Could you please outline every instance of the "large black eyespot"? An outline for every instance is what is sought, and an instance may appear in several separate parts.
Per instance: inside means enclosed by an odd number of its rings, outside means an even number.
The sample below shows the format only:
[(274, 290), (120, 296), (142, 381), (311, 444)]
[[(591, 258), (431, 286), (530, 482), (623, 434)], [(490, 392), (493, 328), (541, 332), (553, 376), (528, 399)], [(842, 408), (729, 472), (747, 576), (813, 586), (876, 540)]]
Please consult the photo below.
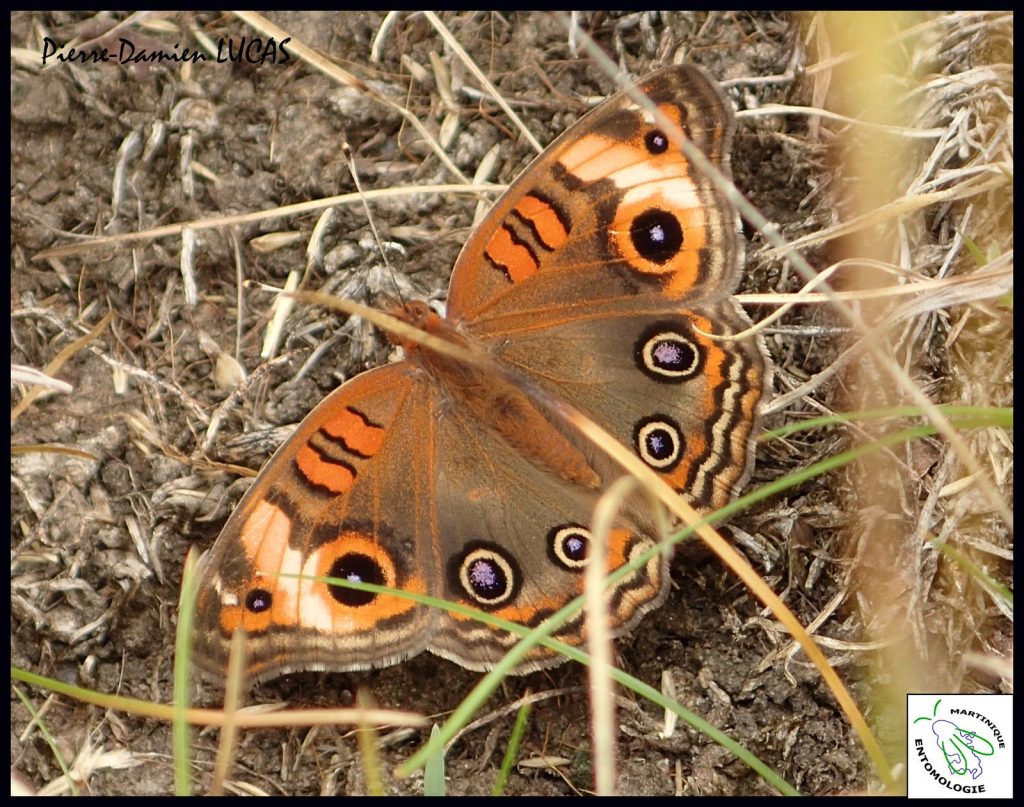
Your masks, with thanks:
[(639, 368), (647, 375), (657, 381), (665, 383), (678, 383), (697, 376), (702, 369), (704, 356), (698, 345), (680, 324), (669, 322), (658, 322), (643, 331), (635, 344), (634, 357)]
[(585, 568), (592, 538), (590, 531), (577, 524), (568, 524), (555, 527), (548, 532), (547, 539), (547, 546), (549, 557), (558, 565), (570, 571), (579, 571)]
[(506, 604), (514, 599), (522, 583), (521, 573), (515, 560), (504, 550), (496, 545), (480, 542), (475, 542), (466, 545), (463, 552), (451, 559), (449, 566), (449, 578), (454, 587), (482, 607), (492, 609)]
[(648, 132), (644, 138), (645, 145), (650, 154), (659, 154), (663, 153), (668, 149), (669, 141), (666, 135), (660, 130), (655, 129)]
[(659, 264), (665, 264), (678, 254), (683, 244), (683, 234), (678, 219), (671, 213), (654, 207), (636, 217), (631, 224), (630, 235), (634, 247), (639, 255), (649, 261)]
[(676, 467), (683, 455), (684, 441), (680, 428), (672, 419), (664, 415), (657, 415), (641, 419), (634, 428), (634, 444), (640, 458), (654, 469), (663, 472), (668, 472)]
[[(381, 585), (385, 583), (384, 573), (378, 561), (364, 554), (351, 552), (339, 556), (333, 563), (327, 576), (352, 581)], [(328, 587), (332, 596), (340, 604), (351, 607), (363, 606), (369, 604), (377, 597), (376, 593), (334, 585)]]
[(246, 596), (245, 601), (245, 607), (253, 613), (261, 613), (267, 610), (272, 606), (273, 600), (272, 594), (268, 591), (260, 588), (256, 588), (251, 590)]

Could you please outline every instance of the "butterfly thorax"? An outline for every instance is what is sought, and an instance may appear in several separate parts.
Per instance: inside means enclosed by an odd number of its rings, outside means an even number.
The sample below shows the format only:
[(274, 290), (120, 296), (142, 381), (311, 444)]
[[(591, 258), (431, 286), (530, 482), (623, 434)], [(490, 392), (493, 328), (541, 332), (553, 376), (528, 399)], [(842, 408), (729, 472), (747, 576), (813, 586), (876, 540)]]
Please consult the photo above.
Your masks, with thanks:
[(491, 368), (481, 365), (495, 362), (482, 346), (461, 330), (429, 309), (424, 302), (407, 303), (391, 312), (394, 316), (459, 349), (485, 359), (478, 365), (410, 340), (397, 339), (408, 359), (440, 382), (454, 405), (479, 422), (483, 423), (529, 460), (564, 479), (588, 488), (600, 488), (600, 477), (590, 466), (584, 454), (550, 423), (538, 406), (521, 388), (502, 374), (498, 365)]

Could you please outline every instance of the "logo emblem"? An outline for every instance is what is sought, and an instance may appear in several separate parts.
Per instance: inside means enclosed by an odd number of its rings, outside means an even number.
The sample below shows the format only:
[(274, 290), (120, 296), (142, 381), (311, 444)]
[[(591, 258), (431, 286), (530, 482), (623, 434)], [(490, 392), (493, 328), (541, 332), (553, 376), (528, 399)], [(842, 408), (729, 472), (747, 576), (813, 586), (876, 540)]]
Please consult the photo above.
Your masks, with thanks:
[(942, 695), (908, 695), (908, 796), (912, 798), (927, 797), (937, 798), (1012, 797), (1012, 695)]

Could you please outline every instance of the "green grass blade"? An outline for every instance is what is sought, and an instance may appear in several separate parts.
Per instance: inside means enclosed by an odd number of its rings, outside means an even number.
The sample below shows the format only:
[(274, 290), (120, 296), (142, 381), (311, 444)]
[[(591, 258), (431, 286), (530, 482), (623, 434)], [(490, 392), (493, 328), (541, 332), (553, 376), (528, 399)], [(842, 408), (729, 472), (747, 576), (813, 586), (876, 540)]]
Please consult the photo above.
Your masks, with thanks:
[(505, 754), (503, 758), (497, 779), (492, 790), (492, 795), (499, 796), (503, 794), (510, 773), (516, 762), (523, 737), (525, 733), (527, 721), (533, 705), (529, 702), (525, 702), (519, 709), (516, 718)]
[[(442, 745), (438, 751), (427, 757), (424, 767), (424, 796), (446, 796), (444, 749)], [(431, 741), (439, 734), (440, 729), (438, 725), (434, 724), (431, 730)]]
[(47, 728), (38, 711), (20, 688), (15, 686), (13, 688), (16, 694), (28, 710), (32, 716), (32, 720), (37, 726), (41, 735), (50, 748), (68, 783), (70, 792), (76, 796), (80, 795), (76, 784), (68, 766), (61, 753), (54, 738)]

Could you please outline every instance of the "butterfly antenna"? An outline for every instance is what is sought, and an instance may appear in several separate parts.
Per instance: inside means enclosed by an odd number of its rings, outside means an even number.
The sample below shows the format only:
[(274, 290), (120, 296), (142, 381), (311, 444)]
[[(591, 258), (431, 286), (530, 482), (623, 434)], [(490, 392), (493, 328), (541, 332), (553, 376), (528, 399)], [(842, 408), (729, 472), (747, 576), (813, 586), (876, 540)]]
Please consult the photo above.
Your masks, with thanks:
[(347, 162), (348, 167), (365, 210), (369, 224), (383, 261), (393, 280), (393, 284), (396, 291), (396, 297), (399, 303), (405, 303), (393, 268), (390, 263), (374, 219), (361, 185), (351, 148), (347, 141), (342, 141), (342, 150)]

